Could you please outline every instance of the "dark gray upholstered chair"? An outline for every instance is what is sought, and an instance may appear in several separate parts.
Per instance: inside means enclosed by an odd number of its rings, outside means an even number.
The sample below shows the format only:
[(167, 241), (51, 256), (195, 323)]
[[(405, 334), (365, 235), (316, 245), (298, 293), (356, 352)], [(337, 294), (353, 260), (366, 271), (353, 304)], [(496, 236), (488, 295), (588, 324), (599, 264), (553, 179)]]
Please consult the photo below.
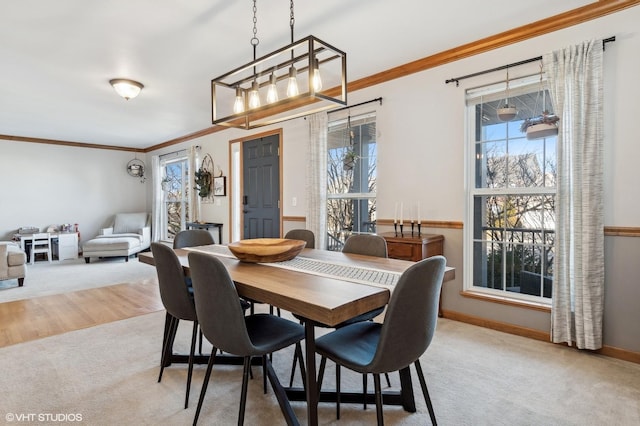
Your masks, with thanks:
[[(347, 253), (358, 254), (379, 257), (388, 258), (388, 254), (386, 240), (382, 237), (378, 235), (368, 234), (357, 234), (355, 235), (351, 235), (345, 242), (342, 252)], [(379, 308), (364, 314), (363, 314), (339, 324), (336, 328), (339, 328), (349, 324), (364, 321), (368, 321), (373, 319), (384, 311), (384, 308)]]
[(362, 322), (343, 327), (335, 331), (316, 339), (316, 351), (321, 355), (320, 372), (324, 370), (327, 357), (336, 363), (336, 379), (337, 403), (339, 408), (339, 377), (341, 365), (362, 374), (373, 373), (378, 425), (383, 425), (382, 397), (380, 383), (380, 374), (396, 371), (409, 367), (411, 363), (415, 365), (432, 424), (436, 426), (436, 420), (419, 359), (429, 346), (435, 332), (438, 310), (439, 296), (444, 276), (446, 260), (443, 256), (434, 256), (418, 262), (403, 273), (395, 287), (388, 305), (383, 324), (372, 322)]
[[(194, 247), (215, 244), (214, 236), (209, 231), (202, 229), (193, 229), (191, 230), (183, 230), (177, 233), (174, 238), (173, 245), (174, 249), (189, 247)], [(251, 308), (251, 304), (241, 298), (241, 304), (244, 310)], [(186, 282), (190, 292), (192, 292), (192, 285), (190, 277), (185, 277)], [(202, 354), (202, 332), (200, 333), (199, 348), (199, 353)], [(164, 327), (168, 327), (166, 323)]]
[[(344, 253), (360, 254), (378, 257), (387, 258), (388, 256), (386, 240), (381, 236), (369, 234), (356, 234), (349, 237), (346, 241), (342, 251)], [(335, 328), (340, 328), (350, 324), (365, 321), (370, 321), (379, 315), (384, 311), (384, 306), (338, 324)], [(294, 357), (291, 373), (289, 386), (292, 386), (297, 362), (301, 357), (296, 353)], [(367, 388), (367, 376), (363, 375), (363, 388), (365, 393)], [(391, 386), (388, 375), (385, 375), (388, 386)], [(366, 409), (366, 400), (363, 407)], [(301, 319), (297, 315), (296, 318)]]
[(386, 240), (382, 237), (378, 235), (368, 234), (355, 234), (346, 239), (342, 252), (345, 253), (349, 253), (367, 255), (387, 258), (388, 256)]
[(284, 238), (291, 239), (302, 240), (306, 242), (306, 248), (315, 248), (315, 236), (313, 232), (309, 230), (305, 229), (294, 229), (287, 232)]
[[(192, 247), (215, 244), (215, 241), (212, 234), (208, 231), (203, 229), (193, 229), (189, 230), (183, 230), (178, 232), (175, 236), (173, 242), (173, 248), (175, 249), (188, 247)], [(191, 277), (186, 277), (185, 279), (190, 292), (192, 292)], [(199, 353), (202, 354), (202, 334), (200, 331), (199, 338)], [(169, 322), (169, 316), (165, 321)], [(164, 327), (168, 327), (166, 323)]]
[(160, 383), (166, 362), (165, 357), (172, 347), (180, 320), (193, 321), (193, 328), (188, 367), (187, 386), (185, 400), (185, 409), (188, 405), (193, 365), (194, 352), (198, 326), (198, 322), (193, 298), (188, 288), (183, 270), (179, 260), (172, 248), (160, 243), (153, 242), (151, 246), (157, 273), (161, 298), (167, 312), (167, 323), (165, 323), (165, 334), (163, 345), (161, 364), (158, 380)]
[[(267, 355), (293, 344), (299, 345), (304, 336), (304, 328), (300, 324), (269, 314), (259, 314), (244, 316), (242, 308), (238, 301), (237, 290), (225, 267), (219, 259), (202, 253), (192, 252), (188, 254), (195, 299), (195, 305), (202, 331), (213, 347), (231, 354), (244, 357), (244, 368), (238, 424), (243, 425), (251, 357), (261, 357), (263, 364), (265, 393), (267, 369), (274, 372)], [(193, 424), (197, 423), (215, 359), (212, 355), (208, 364)], [(282, 395), (283, 391), (276, 377), (271, 384), (277, 394)]]
[(192, 247), (206, 245), (215, 244), (215, 242), (212, 234), (206, 230), (202, 229), (194, 229), (190, 230), (184, 230), (177, 233), (174, 238), (173, 244), (173, 248), (177, 248)]

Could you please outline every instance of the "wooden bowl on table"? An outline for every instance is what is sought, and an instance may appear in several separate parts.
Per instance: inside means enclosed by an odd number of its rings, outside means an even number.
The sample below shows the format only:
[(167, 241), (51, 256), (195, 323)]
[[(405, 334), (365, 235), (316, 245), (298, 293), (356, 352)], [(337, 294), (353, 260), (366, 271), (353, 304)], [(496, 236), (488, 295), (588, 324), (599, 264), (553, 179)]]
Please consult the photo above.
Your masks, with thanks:
[(256, 239), (249, 239), (233, 242), (227, 245), (229, 249), (240, 261), (254, 263), (262, 263), (279, 262), (289, 260), (298, 255), (306, 246), (306, 242), (301, 240), (273, 238), (258, 238)]

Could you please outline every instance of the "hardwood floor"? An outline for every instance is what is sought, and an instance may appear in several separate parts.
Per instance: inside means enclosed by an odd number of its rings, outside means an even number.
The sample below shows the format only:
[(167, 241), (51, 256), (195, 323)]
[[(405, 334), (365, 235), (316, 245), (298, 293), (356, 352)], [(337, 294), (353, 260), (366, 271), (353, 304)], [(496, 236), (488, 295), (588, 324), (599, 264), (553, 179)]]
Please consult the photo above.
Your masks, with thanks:
[(0, 347), (11, 345), (115, 321), (164, 310), (160, 297), (157, 283), (140, 283), (138, 284), (121, 284), (55, 295), (16, 301), (0, 303)]

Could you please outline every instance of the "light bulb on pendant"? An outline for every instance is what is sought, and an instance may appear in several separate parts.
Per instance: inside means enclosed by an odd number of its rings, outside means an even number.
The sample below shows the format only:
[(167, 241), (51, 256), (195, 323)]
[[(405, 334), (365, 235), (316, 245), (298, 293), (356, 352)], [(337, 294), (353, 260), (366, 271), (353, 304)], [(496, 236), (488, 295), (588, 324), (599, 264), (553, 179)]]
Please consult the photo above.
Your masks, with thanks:
[(249, 107), (250, 109), (254, 109), (260, 107), (261, 104), (258, 89), (258, 84), (254, 79), (254, 81), (251, 86), (251, 89), (249, 93)]
[(233, 110), (234, 114), (239, 114), (244, 112), (244, 101), (242, 91), (240, 87), (236, 87), (236, 94), (235, 101), (233, 106)]
[(289, 72), (287, 91), (287, 96), (290, 97), (294, 97), (298, 95), (299, 95), (299, 91), (297, 79), (297, 71), (294, 66), (291, 66)]
[(276, 84), (276, 78), (274, 74), (272, 73), (269, 79), (269, 83), (267, 95), (266, 100), (268, 104), (271, 104), (276, 102), (279, 100), (278, 95)]
[(319, 92), (322, 88), (322, 81), (320, 72), (319, 67), (319, 63), (318, 59), (314, 59), (313, 73), (312, 78), (312, 83), (314, 91)]

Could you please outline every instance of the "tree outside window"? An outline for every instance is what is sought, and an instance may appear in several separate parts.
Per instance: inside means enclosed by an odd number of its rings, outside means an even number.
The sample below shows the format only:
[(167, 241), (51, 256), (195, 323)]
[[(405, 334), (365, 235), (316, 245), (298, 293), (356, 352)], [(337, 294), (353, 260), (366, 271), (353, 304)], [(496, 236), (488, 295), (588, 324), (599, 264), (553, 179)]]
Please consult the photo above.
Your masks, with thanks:
[(179, 231), (186, 228), (186, 220), (189, 216), (189, 193), (192, 189), (189, 184), (188, 160), (185, 158), (180, 158), (164, 162), (162, 166), (164, 174), (162, 179), (163, 199), (163, 223), (162, 238), (172, 240)]
[(327, 219), (328, 249), (338, 251), (342, 249), (345, 240), (353, 233), (376, 233), (376, 173), (377, 153), (375, 113), (329, 122), (328, 145)]
[(556, 136), (531, 140), (520, 129), (524, 119), (535, 115), (535, 104), (532, 100), (540, 98), (540, 86), (534, 85), (521, 87), (517, 94), (511, 96), (510, 103), (515, 104), (519, 111), (517, 118), (509, 122), (502, 122), (497, 118), (496, 111), (503, 102), (504, 93), (498, 92), (468, 100), (470, 111), (470, 123), (474, 136), (470, 142), (470, 169), (469, 201), (471, 205), (469, 222), (472, 228), (467, 242), (471, 265), (470, 283), (465, 282), (465, 288), (501, 294), (516, 298), (550, 300), (553, 280), (553, 265), (555, 234), (556, 156)]

